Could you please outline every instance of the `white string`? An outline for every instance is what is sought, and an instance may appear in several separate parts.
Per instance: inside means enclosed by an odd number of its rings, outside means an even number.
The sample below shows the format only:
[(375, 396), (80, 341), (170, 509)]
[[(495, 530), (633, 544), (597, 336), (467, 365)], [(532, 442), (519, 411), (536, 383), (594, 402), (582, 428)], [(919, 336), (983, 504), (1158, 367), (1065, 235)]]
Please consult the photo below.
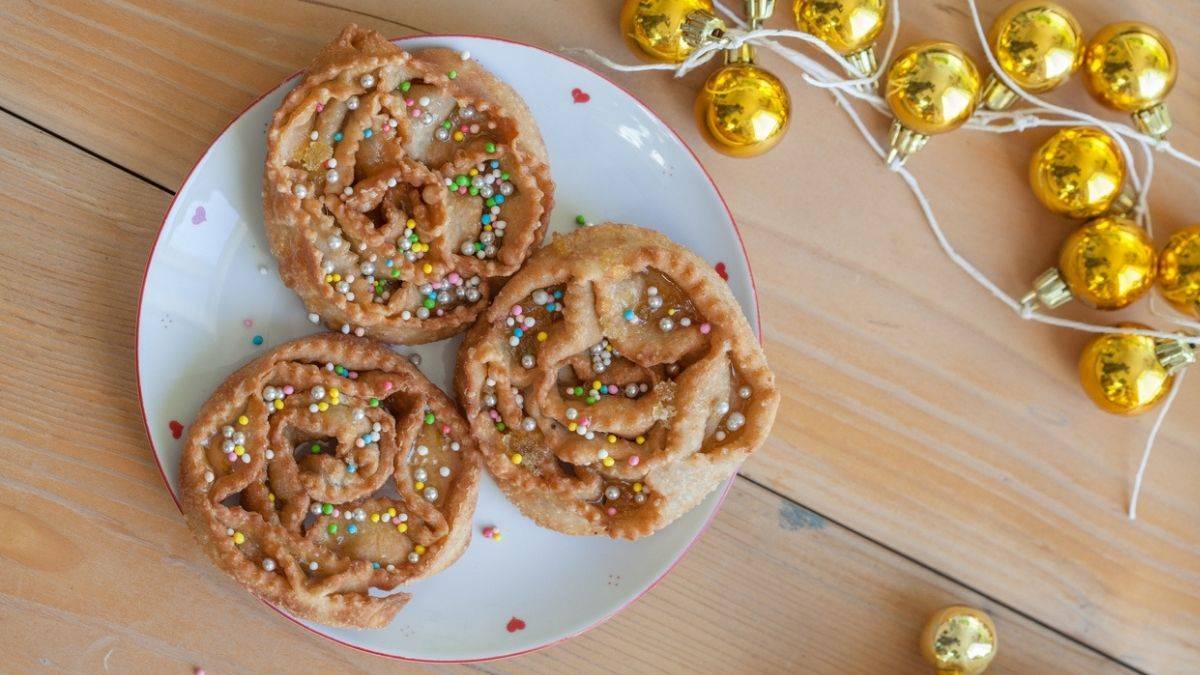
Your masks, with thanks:
[[(1000, 67), (991, 51), (975, 0), (967, 0), (977, 35), (993, 72), (1002, 83), (1031, 106), (1013, 111), (978, 110), (963, 128), (994, 133), (1023, 132), (1031, 128), (1075, 126), (1083, 124), (1101, 128), (1117, 143), (1125, 158), (1127, 178), (1136, 196), (1132, 217), (1151, 235), (1154, 230), (1147, 203), (1155, 168), (1154, 149), (1199, 169), (1200, 161), (1162, 141), (1128, 126), (1043, 101), (1018, 86)], [(747, 23), (717, 0), (713, 0), (713, 6), (734, 24), (723, 39), (700, 46), (680, 65), (663, 64), (628, 66), (614, 62), (590, 50), (580, 50), (612, 68), (627, 72), (650, 70), (675, 70), (677, 78), (711, 59), (719, 51), (747, 44), (760, 44), (797, 66), (805, 83), (828, 90), (875, 153), (884, 160), (888, 153), (867, 127), (847, 97), (865, 102), (869, 107), (886, 116), (892, 115), (884, 99), (870, 86), (884, 74), (881, 66), (868, 76), (846, 79), (807, 55), (779, 43), (776, 38), (798, 39), (817, 48), (848, 72), (855, 73), (853, 66), (825, 43), (802, 31), (763, 29), (745, 30)], [(939, 223), (929, 201), (915, 176), (896, 161), (888, 168), (899, 175), (913, 195), (942, 251), (964, 272), (1023, 319), (1096, 334), (1134, 334), (1200, 345), (1200, 336), (1153, 330), (1104, 326), (1043, 314), (1006, 293), (953, 247)], [(1136, 519), (1136, 503), (1153, 444), (1179, 390), (1185, 372), (1179, 372), (1148, 436), (1129, 506), (1129, 518)], [(900, 0), (893, 0), (890, 38), (881, 64), (890, 63), (900, 26)], [(1200, 331), (1200, 323), (1158, 312), (1153, 296), (1150, 303), (1152, 313), (1180, 325)], [(1144, 176), (1139, 174), (1129, 141), (1136, 143), (1142, 155)]]
[(1171, 390), (1159, 412), (1148, 436), (1140, 463), (1136, 473), (1127, 512), (1130, 520), (1136, 520), (1137, 505), (1145, 471), (1156, 439), (1167, 413), (1180, 389), (1187, 372), (1185, 369), (1178, 372)]

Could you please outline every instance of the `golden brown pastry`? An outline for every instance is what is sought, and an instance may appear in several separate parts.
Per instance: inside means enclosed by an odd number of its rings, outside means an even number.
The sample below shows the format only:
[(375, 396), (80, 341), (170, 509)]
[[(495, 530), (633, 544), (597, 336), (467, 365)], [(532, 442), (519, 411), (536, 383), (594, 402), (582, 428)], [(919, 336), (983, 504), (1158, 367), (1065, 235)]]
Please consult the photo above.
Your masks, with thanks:
[(768, 436), (780, 397), (760, 346), (724, 281), (699, 257), (660, 234), (630, 225), (605, 224), (554, 238), (513, 277), (465, 337), (458, 356), (455, 387), (487, 466), (510, 500), (540, 525), (570, 534), (602, 534), (633, 539), (659, 530), (693, 507), (736, 469)]
[(478, 453), (467, 426), (450, 400), (405, 359), (382, 344), (359, 338), (324, 333), (283, 344), (236, 371), (212, 395), (189, 430), (182, 453), (180, 483), (182, 507), (190, 527), (211, 559), (251, 592), (304, 618), (335, 626), (374, 628), (386, 625), (410, 597), (402, 592), (378, 598), (368, 594), (371, 588), (386, 590), (439, 571), (455, 561), (467, 547), (478, 488)]
[(264, 188), (265, 227), (284, 282), (301, 296), (315, 321), (322, 320), (333, 329), (397, 343), (424, 343), (464, 330), (488, 304), (492, 294), (542, 241), (554, 198), (545, 146), (530, 111), (518, 94), (475, 62), (447, 49), (425, 49), (411, 55), (372, 31), (350, 26), (318, 56), (299, 85), (284, 100), (269, 126)]

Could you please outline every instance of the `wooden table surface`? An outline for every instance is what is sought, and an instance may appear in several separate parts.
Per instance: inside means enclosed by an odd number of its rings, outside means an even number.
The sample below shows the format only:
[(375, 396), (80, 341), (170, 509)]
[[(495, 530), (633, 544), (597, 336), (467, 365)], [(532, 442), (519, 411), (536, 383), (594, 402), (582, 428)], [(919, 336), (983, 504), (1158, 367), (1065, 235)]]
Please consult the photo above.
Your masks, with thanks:
[[(528, 656), (473, 667), (488, 672), (634, 671), (922, 673), (915, 640), (927, 614), (956, 601), (982, 607), (995, 617), (1003, 646), (991, 672), (1198, 672), (1200, 654), (1200, 379), (1186, 385), (1164, 429), (1146, 478), (1139, 521), (1127, 521), (1123, 508), (1150, 419), (1107, 417), (1083, 399), (1074, 366), (1085, 335), (1022, 322), (946, 261), (901, 181), (881, 167), (831, 101), (769, 55), (762, 58), (791, 88), (796, 118), (788, 137), (772, 154), (750, 161), (726, 159), (704, 147), (691, 120), (691, 101), (703, 72), (676, 82), (661, 74), (613, 75), (679, 131), (709, 169), (739, 221), (758, 280), (767, 352), (782, 385), (783, 401), (772, 439), (748, 462), (714, 525), (673, 573), (631, 608), (581, 637)], [(161, 482), (140, 419), (133, 369), (136, 304), (144, 265), (169, 199), (207, 144), (250, 102), (308, 61), (345, 23), (356, 22), (395, 36), (423, 32), (492, 34), (545, 47), (586, 46), (628, 61), (615, 27), (617, 0), (208, 2), (153, 0), (0, 0), (0, 302), (4, 316), (0, 340), (0, 628), (8, 645), (0, 671), (176, 672), (361, 671), (423, 669), (356, 652), (302, 631), (259, 604), (203, 558)], [(1024, 184), (1027, 156), (1048, 131), (998, 137), (965, 131), (934, 139), (910, 164), (929, 191), (952, 240), (1004, 288), (1017, 295), (1049, 262), (1070, 224), (1043, 211)], [(1111, 20), (1142, 18), (1169, 31), (1179, 51), (1181, 80), (1170, 98), (1175, 146), (1200, 154), (1200, 6), (1192, 0), (1065, 0), (1089, 33)], [(957, 40), (982, 61), (962, 0), (906, 1), (902, 44), (929, 36)], [(1161, 236), (1197, 220), (1199, 173), (1163, 159), (1151, 203)], [(1076, 80), (1053, 100), (1096, 111)], [(1064, 314), (1110, 320), (1141, 317), (1140, 310), (1099, 318), (1075, 307)], [(982, 0), (989, 20), (1007, 1)], [(872, 115), (868, 123), (882, 136), (887, 121)]]

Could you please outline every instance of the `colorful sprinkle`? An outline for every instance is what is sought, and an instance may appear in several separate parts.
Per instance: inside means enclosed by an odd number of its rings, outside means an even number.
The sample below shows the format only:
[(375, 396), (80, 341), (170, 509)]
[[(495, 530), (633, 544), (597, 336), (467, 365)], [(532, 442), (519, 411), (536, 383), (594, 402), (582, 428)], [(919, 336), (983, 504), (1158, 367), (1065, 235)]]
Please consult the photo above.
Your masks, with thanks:
[(263, 335), (255, 335), (252, 339), (252, 343), (257, 346), (262, 345), (264, 341)]

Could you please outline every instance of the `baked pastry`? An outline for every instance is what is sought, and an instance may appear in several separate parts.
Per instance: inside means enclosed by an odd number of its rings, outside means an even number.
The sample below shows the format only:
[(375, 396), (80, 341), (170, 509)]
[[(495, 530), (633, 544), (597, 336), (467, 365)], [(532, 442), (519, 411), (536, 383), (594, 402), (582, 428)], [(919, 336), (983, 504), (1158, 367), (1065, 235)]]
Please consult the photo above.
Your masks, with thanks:
[(510, 500), (540, 525), (569, 534), (601, 534), (632, 539), (653, 533), (688, 511), (725, 479), (766, 439), (780, 398), (763, 353), (726, 283), (702, 259), (658, 233), (629, 225), (605, 224), (559, 236), (530, 258), (466, 335), (459, 351), (455, 387), (486, 465)]
[(323, 320), (330, 328), (406, 345), (434, 341), (464, 330), (489, 303), (491, 295), (542, 241), (554, 199), (546, 149), (529, 109), (519, 95), (476, 62), (448, 49), (425, 49), (410, 55), (374, 32), (350, 26), (318, 56), (299, 85), (283, 101), (269, 126), (264, 188), (264, 213), (267, 234), (283, 281), (302, 297), (314, 321)]
[(252, 593), (301, 617), (336, 626), (371, 628), (385, 626), (410, 597), (402, 592), (375, 598), (370, 589), (391, 590), (402, 583), (433, 574), (455, 561), (467, 547), (478, 488), (479, 458), (466, 424), (451, 401), (404, 358), (377, 342), (325, 333), (283, 344), (232, 374), (202, 407), (186, 438), (181, 461), (180, 496), (187, 523), (211, 559)]

